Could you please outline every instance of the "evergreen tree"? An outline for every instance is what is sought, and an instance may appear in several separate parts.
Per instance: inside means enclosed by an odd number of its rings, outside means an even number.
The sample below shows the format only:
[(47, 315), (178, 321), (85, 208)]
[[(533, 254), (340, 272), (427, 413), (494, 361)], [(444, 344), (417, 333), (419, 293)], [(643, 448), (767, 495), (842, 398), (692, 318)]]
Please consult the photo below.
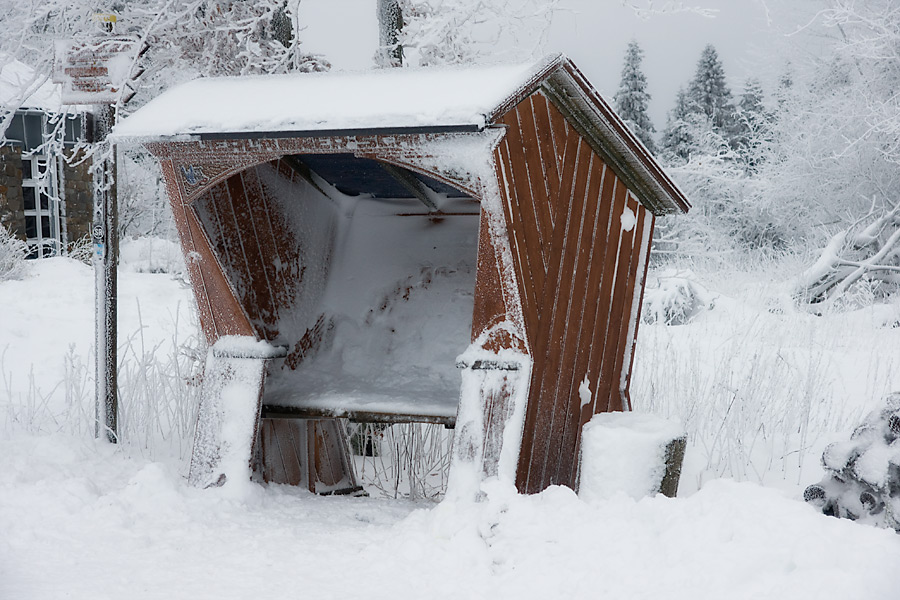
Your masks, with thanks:
[(693, 111), (704, 115), (710, 123), (712, 130), (718, 133), (725, 133), (730, 128), (733, 113), (732, 98), (731, 92), (727, 85), (723, 66), (714, 47), (710, 44), (705, 47), (698, 62), (696, 73), (688, 88), (688, 96)]
[(677, 93), (675, 107), (668, 113), (667, 125), (663, 133), (662, 141), (664, 152), (669, 158), (681, 161), (688, 161), (698, 145), (695, 133), (696, 125), (696, 118), (686, 92), (682, 86)]
[(733, 148), (737, 150), (742, 159), (751, 171), (760, 163), (759, 150), (768, 135), (769, 123), (771, 118), (763, 104), (764, 96), (762, 86), (759, 80), (755, 78), (749, 78), (746, 82), (736, 111), (734, 115), (734, 123), (730, 140)]
[(646, 90), (647, 86), (646, 78), (641, 69), (641, 64), (643, 57), (643, 51), (636, 40), (632, 40), (628, 45), (621, 75), (620, 86), (614, 97), (616, 110), (629, 127), (651, 152), (656, 152), (653, 135), (656, 131), (647, 113), (647, 109), (650, 97)]

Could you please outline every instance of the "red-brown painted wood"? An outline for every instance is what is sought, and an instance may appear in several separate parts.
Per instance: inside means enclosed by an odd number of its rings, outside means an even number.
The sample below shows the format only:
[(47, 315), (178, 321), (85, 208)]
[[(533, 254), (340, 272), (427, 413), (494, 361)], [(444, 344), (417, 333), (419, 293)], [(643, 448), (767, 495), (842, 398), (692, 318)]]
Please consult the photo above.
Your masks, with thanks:
[[(627, 339), (632, 308), (644, 221), (641, 211), (630, 204), (639, 221), (630, 232), (622, 232), (621, 216), (630, 195), (621, 181), (550, 102), (537, 93), (501, 118), (508, 130), (495, 155), (515, 267), (518, 276), (529, 345), (533, 353), (532, 375), (516, 484), (522, 492), (532, 493), (554, 484), (576, 485), (581, 426), (596, 412), (621, 409), (620, 375), (626, 366)], [(578, 390), (587, 379), (594, 401), (584, 408)]]
[[(611, 167), (541, 91), (525, 96), (515, 107), (495, 119), (506, 130), (493, 155), (508, 239), (495, 239), (482, 212), (472, 331), (472, 340), (491, 330), (494, 337), (483, 344), (489, 349), (515, 348), (532, 354), (533, 363), (517, 477), (519, 490), (534, 493), (552, 484), (576, 485), (581, 426), (596, 412), (621, 409), (627, 397), (632, 346), (637, 327), (633, 312), (635, 294), (645, 275), (646, 262), (641, 244), (653, 218), (634, 198)], [(152, 145), (153, 152), (164, 157), (164, 170), (186, 256), (200, 255), (199, 264), (189, 267), (206, 337), (212, 341), (228, 332), (280, 340), (279, 321), (304, 289), (303, 241), (284, 217), (276, 194), (265, 182), (278, 181), (279, 187), (307, 185), (282, 157), (289, 154), (351, 152), (406, 167), (459, 187), (476, 197), (482, 188), (477, 181), (421, 166), (429, 162), (409, 149), (441, 135), (379, 136), (375, 135), (169, 143)], [(265, 423), (262, 429), (270, 447), (263, 457), (280, 457), (269, 469), (285, 480), (301, 480), (297, 473), (307, 468), (306, 485), (329, 487), (347, 479), (347, 456), (332, 451), (343, 443), (333, 423), (308, 421), (303, 441), (283, 424)], [(512, 406), (503, 386), (484, 395), (485, 451), (497, 449)], [(309, 354), (330, 330), (324, 313), (298, 340), (292, 340), (286, 368), (293, 368)], [(524, 339), (494, 329), (499, 322), (512, 321), (521, 308)], [(627, 205), (638, 220), (630, 231), (622, 231), (621, 216)], [(507, 244), (516, 280), (512, 281), (501, 266)], [(588, 383), (594, 399), (584, 407), (578, 391), (583, 381)], [(274, 265), (293, 265), (293, 272)]]
[(227, 335), (254, 335), (253, 328), (223, 273), (221, 264), (217, 261), (209, 240), (199, 223), (194, 212), (185, 202), (176, 180), (175, 168), (171, 161), (162, 161), (161, 165), (168, 192), (176, 226), (179, 236), (188, 271), (198, 308), (201, 325), (208, 344), (213, 344), (221, 337)]

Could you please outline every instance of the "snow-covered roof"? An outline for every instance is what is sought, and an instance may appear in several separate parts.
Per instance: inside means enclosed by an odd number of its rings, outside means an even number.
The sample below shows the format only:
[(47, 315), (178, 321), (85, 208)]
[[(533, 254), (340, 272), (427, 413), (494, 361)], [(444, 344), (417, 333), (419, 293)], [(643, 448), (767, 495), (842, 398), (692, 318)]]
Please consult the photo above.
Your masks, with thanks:
[(127, 141), (145, 142), (184, 139), (286, 138), (304, 136), (332, 136), (467, 131), (478, 131), (492, 124), (524, 98), (540, 89), (644, 204), (654, 213), (686, 212), (691, 205), (634, 134), (565, 55), (557, 55), (529, 64), (387, 69), (352, 72), (199, 79), (165, 92), (116, 126), (111, 137), (120, 143)]
[(61, 105), (61, 94), (60, 87), (36, 73), (33, 68), (17, 60), (0, 57), (0, 103), (0, 107), (9, 109), (28, 108), (54, 112), (60, 111)]
[(120, 138), (163, 138), (190, 134), (316, 132), (344, 130), (400, 130), (422, 128), (441, 128), (480, 129), (486, 125), (486, 116), (535, 77), (548, 62), (467, 67), (382, 69), (359, 72), (338, 72), (265, 76), (209, 78), (198, 79), (165, 92), (119, 124), (113, 134)]

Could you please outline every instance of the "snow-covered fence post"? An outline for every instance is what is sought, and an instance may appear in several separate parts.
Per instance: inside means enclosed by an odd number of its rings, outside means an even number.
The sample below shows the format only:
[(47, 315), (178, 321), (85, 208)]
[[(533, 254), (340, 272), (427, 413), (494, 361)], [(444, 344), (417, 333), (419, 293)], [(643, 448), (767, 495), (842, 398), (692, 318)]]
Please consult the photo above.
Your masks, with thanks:
[(458, 499), (471, 499), (479, 497), (481, 480), (495, 477), (511, 485), (515, 483), (532, 362), (529, 356), (516, 350), (508, 349), (492, 352), (476, 342), (457, 359), (457, 367), (461, 370), (462, 382), (448, 489), (448, 494)]
[(221, 486), (230, 481), (239, 486), (244, 482), (249, 482), (252, 454), (257, 436), (263, 386), (267, 364), (270, 359), (286, 355), (286, 350), (248, 336), (224, 336), (215, 343), (208, 352), (189, 476), (189, 483), (202, 488)]
[(96, 438), (105, 430), (109, 442), (116, 443), (118, 438), (117, 355), (117, 268), (118, 240), (117, 205), (115, 189), (116, 166), (115, 149), (106, 142), (106, 138), (114, 123), (114, 109), (109, 105), (95, 105), (94, 110), (94, 142), (102, 151), (95, 153), (94, 176), (94, 214), (92, 232), (95, 279), (95, 337), (96, 359), (95, 393), (96, 403)]
[(659, 493), (671, 498), (676, 496), (686, 444), (686, 437), (680, 424), (651, 415), (629, 412), (598, 413), (583, 427), (579, 495), (587, 501), (606, 499), (618, 493), (623, 493), (635, 499)]

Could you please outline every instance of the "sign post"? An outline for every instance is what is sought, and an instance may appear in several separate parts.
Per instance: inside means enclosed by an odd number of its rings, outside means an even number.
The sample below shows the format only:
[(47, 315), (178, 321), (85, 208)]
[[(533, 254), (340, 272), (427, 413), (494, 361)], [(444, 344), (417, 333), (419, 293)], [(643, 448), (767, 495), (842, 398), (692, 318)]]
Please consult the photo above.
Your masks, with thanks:
[(117, 265), (118, 255), (116, 177), (116, 151), (107, 138), (114, 124), (115, 114), (114, 105), (120, 96), (122, 88), (130, 73), (139, 47), (137, 40), (126, 37), (104, 36), (87, 43), (65, 41), (57, 43), (53, 82), (62, 84), (63, 104), (93, 105), (92, 142), (94, 146), (94, 202), (92, 236), (95, 279), (95, 343), (96, 353), (95, 394), (96, 438), (104, 432), (111, 443), (118, 441), (117, 354)]

